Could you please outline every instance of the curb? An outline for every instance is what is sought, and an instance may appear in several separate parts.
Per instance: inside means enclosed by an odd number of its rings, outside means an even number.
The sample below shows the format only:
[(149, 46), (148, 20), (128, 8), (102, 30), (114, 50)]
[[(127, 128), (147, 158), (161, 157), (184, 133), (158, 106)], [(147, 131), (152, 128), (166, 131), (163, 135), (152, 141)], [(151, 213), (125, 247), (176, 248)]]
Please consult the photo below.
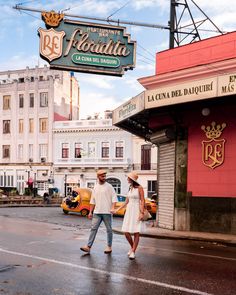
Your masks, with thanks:
[[(233, 247), (236, 247), (236, 241), (225, 239), (214, 238), (209, 237), (207, 238), (198, 236), (180, 235), (160, 233), (155, 234), (147, 233), (142, 233), (141, 231), (140, 236), (143, 237), (158, 239), (162, 239), (177, 240), (185, 240), (200, 241), (219, 244), (230, 246)], [(116, 234), (124, 235), (124, 234), (121, 230), (117, 229), (113, 229), (113, 232)]]
[(3, 204), (5, 205), (0, 205), (0, 208), (5, 208), (12, 207), (16, 208), (17, 207), (60, 207), (60, 204)]

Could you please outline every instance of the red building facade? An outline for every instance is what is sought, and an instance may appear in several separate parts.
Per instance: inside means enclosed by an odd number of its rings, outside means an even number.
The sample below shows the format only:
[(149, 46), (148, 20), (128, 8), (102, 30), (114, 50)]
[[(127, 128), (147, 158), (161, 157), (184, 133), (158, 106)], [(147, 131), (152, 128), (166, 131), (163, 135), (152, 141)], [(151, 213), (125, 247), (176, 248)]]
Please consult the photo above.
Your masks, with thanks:
[(230, 233), (236, 234), (236, 110), (236, 32), (208, 39), (162, 52), (156, 54), (156, 72), (155, 76), (140, 78), (139, 82), (144, 86), (145, 91), (113, 111), (113, 118), (114, 124), (137, 135), (145, 138), (158, 146), (158, 154), (159, 162), (157, 180), (158, 178), (159, 211), (157, 217), (158, 226), (178, 230), (191, 230)]

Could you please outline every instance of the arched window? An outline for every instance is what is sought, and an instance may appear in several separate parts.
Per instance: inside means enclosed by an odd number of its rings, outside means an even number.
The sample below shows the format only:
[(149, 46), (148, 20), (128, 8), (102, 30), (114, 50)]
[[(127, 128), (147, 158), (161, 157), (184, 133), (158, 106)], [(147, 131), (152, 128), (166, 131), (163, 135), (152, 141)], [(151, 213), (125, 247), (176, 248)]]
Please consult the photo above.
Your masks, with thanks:
[(121, 181), (119, 179), (113, 178), (107, 178), (107, 182), (111, 184), (114, 188), (117, 194), (120, 194), (121, 192)]

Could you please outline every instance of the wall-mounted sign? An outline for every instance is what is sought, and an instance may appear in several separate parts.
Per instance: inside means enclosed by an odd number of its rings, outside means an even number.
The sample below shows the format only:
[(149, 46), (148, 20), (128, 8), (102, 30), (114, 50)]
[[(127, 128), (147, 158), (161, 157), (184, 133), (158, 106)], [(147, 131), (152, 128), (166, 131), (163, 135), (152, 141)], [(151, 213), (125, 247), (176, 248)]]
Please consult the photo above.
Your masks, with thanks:
[(131, 117), (136, 114), (144, 110), (144, 92), (141, 93), (131, 99), (127, 102), (123, 104), (119, 107), (113, 111), (112, 120), (113, 118), (113, 124), (120, 122), (129, 117)]
[(213, 123), (212, 121), (211, 126), (204, 127), (206, 126), (202, 125), (201, 128), (205, 133), (206, 136), (209, 140), (202, 141), (202, 158), (203, 164), (207, 166), (212, 169), (213, 169), (223, 164), (225, 156), (225, 139), (219, 139), (219, 138), (222, 134), (223, 130), (226, 126), (226, 123), (221, 124), (223, 125), (218, 124), (218, 125), (214, 122)]
[(235, 73), (231, 73), (233, 74), (227, 75), (219, 76), (218, 81), (219, 79), (218, 86), (218, 96), (232, 95), (236, 94), (236, 75)]
[(136, 46), (136, 42), (130, 40), (130, 35), (126, 34), (125, 27), (107, 25), (92, 23), (80, 22), (69, 20), (62, 20), (63, 16), (52, 12), (45, 13), (47, 12), (41, 14), (48, 29), (43, 29), (41, 28), (38, 30), (40, 38), (40, 53), (41, 57), (49, 62), (51, 68), (81, 72), (122, 76), (125, 70), (133, 69), (135, 66)]
[(213, 78), (196, 81), (192, 81), (188, 83), (184, 83), (172, 86), (150, 90), (145, 91), (145, 109), (176, 104), (194, 101), (209, 98), (215, 97), (217, 94), (217, 78)]

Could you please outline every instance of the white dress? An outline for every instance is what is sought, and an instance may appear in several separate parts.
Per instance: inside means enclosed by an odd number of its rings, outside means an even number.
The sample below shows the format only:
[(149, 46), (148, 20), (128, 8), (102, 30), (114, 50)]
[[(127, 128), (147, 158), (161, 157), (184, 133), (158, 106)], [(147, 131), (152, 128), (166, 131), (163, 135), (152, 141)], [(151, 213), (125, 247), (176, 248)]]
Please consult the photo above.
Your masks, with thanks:
[(122, 231), (124, 232), (135, 233), (139, 233), (141, 230), (142, 223), (143, 222), (139, 221), (140, 209), (140, 201), (139, 192), (138, 188), (133, 188), (131, 189), (130, 189), (127, 195), (127, 197), (129, 200), (128, 204), (127, 205), (125, 214), (122, 227)]

